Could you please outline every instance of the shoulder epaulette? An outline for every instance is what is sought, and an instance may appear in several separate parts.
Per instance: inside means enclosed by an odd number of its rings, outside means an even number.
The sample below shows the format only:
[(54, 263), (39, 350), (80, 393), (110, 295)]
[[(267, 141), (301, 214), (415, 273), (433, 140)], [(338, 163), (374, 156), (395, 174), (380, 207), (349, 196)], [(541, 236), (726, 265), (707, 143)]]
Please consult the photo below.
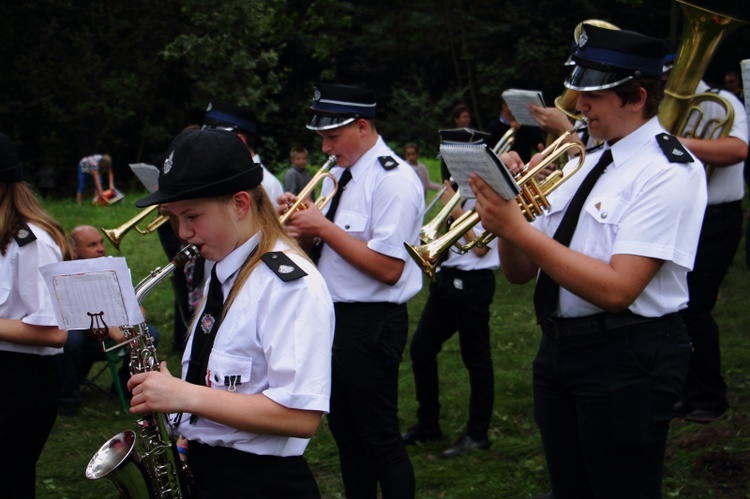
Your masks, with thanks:
[(22, 223), (18, 225), (14, 235), (14, 238), (19, 246), (20, 247), (32, 242), (36, 240), (36, 237), (30, 228), (26, 223)]
[(388, 171), (392, 170), (398, 166), (398, 163), (393, 157), (389, 156), (382, 156), (378, 158), (378, 160), (383, 168)]
[(282, 252), (269, 252), (261, 256), (261, 260), (282, 280), (286, 282), (298, 279), (307, 275), (307, 273), (303, 270), (286, 255)]
[(689, 163), (694, 161), (693, 157), (690, 154), (679, 141), (676, 137), (667, 133), (663, 133), (656, 135), (657, 142), (669, 161), (675, 163)]

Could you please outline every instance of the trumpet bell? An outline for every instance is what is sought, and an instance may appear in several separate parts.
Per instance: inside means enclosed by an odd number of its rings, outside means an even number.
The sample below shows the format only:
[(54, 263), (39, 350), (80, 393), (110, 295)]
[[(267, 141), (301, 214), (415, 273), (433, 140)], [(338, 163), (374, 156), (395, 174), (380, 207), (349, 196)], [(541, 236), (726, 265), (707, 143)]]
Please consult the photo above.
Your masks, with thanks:
[(164, 223), (168, 221), (168, 217), (164, 215), (159, 215), (149, 223), (146, 229), (141, 229), (137, 227), (140, 222), (152, 214), (156, 210), (158, 210), (158, 205), (154, 205), (143, 210), (138, 214), (117, 228), (111, 229), (101, 228), (104, 235), (108, 238), (115, 248), (119, 250), (122, 239), (126, 233), (135, 228), (137, 232), (143, 235), (151, 233)]

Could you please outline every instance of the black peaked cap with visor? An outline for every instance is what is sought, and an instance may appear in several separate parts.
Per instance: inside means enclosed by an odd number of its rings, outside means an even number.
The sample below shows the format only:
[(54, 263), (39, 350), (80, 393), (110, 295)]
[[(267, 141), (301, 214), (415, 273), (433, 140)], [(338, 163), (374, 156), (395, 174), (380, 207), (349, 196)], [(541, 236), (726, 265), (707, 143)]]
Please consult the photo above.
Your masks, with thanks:
[(203, 128), (217, 128), (226, 130), (243, 132), (257, 138), (259, 133), (259, 121), (256, 115), (250, 109), (214, 99), (209, 102), (204, 118)]
[(230, 131), (215, 129), (187, 130), (173, 139), (159, 174), (158, 190), (135, 203), (137, 207), (146, 207), (151, 205), (191, 199), (205, 198), (232, 194), (250, 189), (260, 184), (263, 178), (263, 169), (253, 161), (249, 151), (240, 138)]
[(311, 130), (328, 130), (338, 128), (349, 124), (359, 119), (375, 119), (377, 106), (374, 94), (371, 90), (344, 85), (328, 84), (316, 84), (312, 105), (310, 109), (312, 116), (307, 128)]
[(564, 83), (567, 88), (579, 91), (590, 91), (610, 89), (633, 79), (642, 77), (657, 78), (662, 75), (664, 58), (669, 49), (663, 40), (646, 36), (632, 31), (608, 29), (588, 24), (584, 24), (572, 58), (575, 67)]

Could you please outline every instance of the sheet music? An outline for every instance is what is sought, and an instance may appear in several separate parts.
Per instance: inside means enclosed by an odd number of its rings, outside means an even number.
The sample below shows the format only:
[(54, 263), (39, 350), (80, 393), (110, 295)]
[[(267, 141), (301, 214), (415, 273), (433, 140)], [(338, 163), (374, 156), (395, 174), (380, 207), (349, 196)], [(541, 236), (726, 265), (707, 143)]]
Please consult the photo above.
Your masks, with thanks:
[(528, 104), (535, 104), (545, 107), (545, 104), (542, 92), (533, 90), (509, 89), (502, 93), (502, 98), (515, 118), (517, 122), (523, 125), (534, 126), (538, 127), (539, 125), (533, 117), (528, 109)]
[(517, 197), (520, 192), (519, 187), (506, 167), (502, 162), (486, 144), (441, 144), (440, 153), (453, 179), (458, 185), (458, 191), (463, 199), (470, 199), (475, 197), (468, 183), (468, 178), (474, 172), (483, 179), (499, 194), (504, 198), (509, 200)]
[(155, 192), (158, 188), (159, 169), (156, 166), (144, 163), (129, 164), (131, 169), (150, 193)]
[(100, 257), (102, 258), (75, 260), (55, 263), (41, 267), (40, 271), (49, 290), (60, 329), (71, 330), (90, 329), (91, 317), (87, 314), (103, 312), (102, 318), (109, 327), (133, 325), (141, 324), (144, 320), (132, 285), (130, 273), (124, 257)]

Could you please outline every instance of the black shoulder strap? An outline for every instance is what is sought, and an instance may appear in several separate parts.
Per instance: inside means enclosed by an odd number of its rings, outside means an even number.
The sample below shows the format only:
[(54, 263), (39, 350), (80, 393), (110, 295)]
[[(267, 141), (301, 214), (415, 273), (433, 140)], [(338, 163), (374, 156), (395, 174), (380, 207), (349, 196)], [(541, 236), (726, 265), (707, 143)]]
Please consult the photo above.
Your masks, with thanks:
[(693, 157), (690, 154), (679, 141), (676, 137), (667, 133), (663, 133), (656, 135), (656, 139), (665, 156), (673, 163), (690, 163), (694, 161)]
[(292, 260), (288, 256), (282, 252), (269, 252), (261, 256), (261, 260), (282, 280), (286, 282), (298, 279), (307, 275), (309, 275), (303, 270)]
[(21, 247), (38, 239), (30, 228), (26, 223), (20, 223), (14, 232), (14, 238), (19, 246)]
[(382, 156), (378, 158), (378, 160), (383, 168), (388, 171), (392, 170), (398, 166), (398, 163), (393, 157), (389, 156)]

